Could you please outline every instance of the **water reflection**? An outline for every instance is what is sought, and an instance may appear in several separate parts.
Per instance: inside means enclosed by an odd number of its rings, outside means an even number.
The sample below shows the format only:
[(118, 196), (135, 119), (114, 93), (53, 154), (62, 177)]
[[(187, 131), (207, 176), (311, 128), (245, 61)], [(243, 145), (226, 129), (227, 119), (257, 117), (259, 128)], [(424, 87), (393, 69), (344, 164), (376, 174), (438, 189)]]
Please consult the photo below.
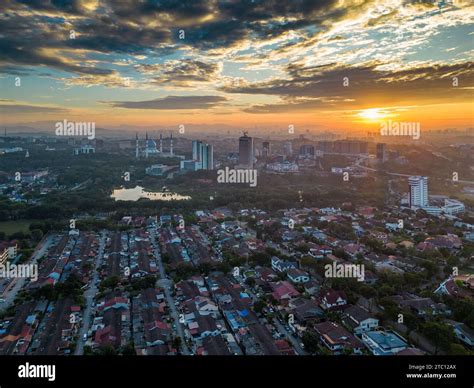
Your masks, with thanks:
[(182, 195), (172, 192), (168, 191), (158, 192), (151, 192), (145, 191), (142, 186), (137, 186), (134, 188), (128, 189), (122, 188), (118, 189), (114, 189), (111, 198), (113, 198), (117, 201), (136, 201), (142, 198), (146, 198), (152, 200), (170, 201), (175, 200), (188, 200), (192, 198), (190, 196)]

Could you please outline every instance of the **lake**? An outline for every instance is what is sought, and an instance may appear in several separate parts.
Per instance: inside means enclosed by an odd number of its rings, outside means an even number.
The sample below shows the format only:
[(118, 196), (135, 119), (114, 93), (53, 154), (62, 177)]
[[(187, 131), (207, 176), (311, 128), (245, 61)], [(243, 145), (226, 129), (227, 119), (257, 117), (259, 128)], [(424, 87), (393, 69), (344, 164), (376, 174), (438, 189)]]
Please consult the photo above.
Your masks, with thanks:
[(113, 198), (117, 201), (136, 201), (142, 198), (145, 198), (150, 200), (159, 201), (188, 200), (192, 198), (189, 196), (182, 195), (172, 192), (165, 191), (163, 192), (153, 192), (145, 191), (141, 186), (137, 186), (134, 188), (128, 189), (122, 188), (118, 189), (114, 189), (111, 198)]

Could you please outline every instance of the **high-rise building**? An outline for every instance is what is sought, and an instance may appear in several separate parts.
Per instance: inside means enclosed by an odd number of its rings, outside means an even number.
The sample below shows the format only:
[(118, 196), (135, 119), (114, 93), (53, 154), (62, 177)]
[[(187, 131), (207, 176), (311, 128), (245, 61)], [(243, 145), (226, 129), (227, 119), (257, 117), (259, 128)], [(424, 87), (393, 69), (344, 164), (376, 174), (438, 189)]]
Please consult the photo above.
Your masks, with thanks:
[(424, 207), (428, 206), (428, 200), (429, 202), (428, 193), (428, 177), (422, 176), (410, 176), (408, 182), (410, 187), (409, 200), (410, 207), (414, 208), (419, 207)]
[(378, 161), (382, 163), (386, 162), (388, 157), (387, 158), (387, 153), (386, 144), (384, 143), (377, 143), (376, 148), (376, 156)]
[(195, 160), (200, 161), (202, 157), (201, 152), (201, 148), (202, 142), (198, 140), (193, 140), (192, 143), (192, 159)]
[(214, 166), (213, 155), (213, 146), (208, 144), (201, 144), (200, 150), (201, 156), (201, 165), (203, 170), (213, 170)]
[(254, 151), (253, 138), (248, 136), (246, 132), (244, 132), (244, 135), (239, 138), (239, 165), (243, 167), (252, 168), (253, 166), (254, 155)]
[[(210, 170), (214, 169), (213, 150), (213, 146), (208, 144), (203, 143), (198, 140), (192, 140), (192, 161), (196, 162), (194, 169), (197, 170), (203, 169), (206, 170)], [(186, 169), (190, 169), (191, 164), (189, 162)]]

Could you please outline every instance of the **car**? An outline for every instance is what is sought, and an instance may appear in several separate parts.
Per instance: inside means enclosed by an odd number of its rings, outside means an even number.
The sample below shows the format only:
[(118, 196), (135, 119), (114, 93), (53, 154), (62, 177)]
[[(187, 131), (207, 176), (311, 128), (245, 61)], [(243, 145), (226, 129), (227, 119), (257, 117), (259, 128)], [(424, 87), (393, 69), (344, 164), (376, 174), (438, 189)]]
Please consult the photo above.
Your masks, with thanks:
[(86, 332), (83, 336), (83, 340), (86, 341), (87, 341), (88, 336)]

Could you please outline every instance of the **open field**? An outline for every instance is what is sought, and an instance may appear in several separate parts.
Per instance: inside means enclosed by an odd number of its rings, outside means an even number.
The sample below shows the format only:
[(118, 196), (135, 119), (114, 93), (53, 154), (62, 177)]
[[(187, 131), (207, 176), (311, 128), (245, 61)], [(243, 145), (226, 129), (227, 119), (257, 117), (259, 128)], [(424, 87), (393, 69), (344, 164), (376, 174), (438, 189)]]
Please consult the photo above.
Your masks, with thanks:
[(30, 220), (18, 220), (16, 221), (8, 221), (0, 222), (0, 232), (4, 232), (7, 236), (20, 231), (25, 232), (29, 232), (29, 225), (30, 225), (32, 221)]

